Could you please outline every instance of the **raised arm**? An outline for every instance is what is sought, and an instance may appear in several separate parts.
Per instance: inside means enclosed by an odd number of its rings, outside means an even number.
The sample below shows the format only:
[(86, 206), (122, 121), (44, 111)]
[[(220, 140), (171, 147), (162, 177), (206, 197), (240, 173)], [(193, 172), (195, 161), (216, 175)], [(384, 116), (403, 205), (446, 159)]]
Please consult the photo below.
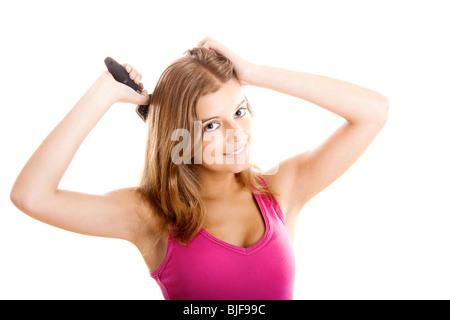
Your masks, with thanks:
[[(138, 198), (132, 189), (121, 189), (102, 195), (93, 195), (57, 189), (59, 184), (70, 163), (81, 144), (96, 124), (115, 102), (127, 102), (135, 104), (148, 104), (148, 95), (146, 91), (139, 94), (128, 87), (115, 81), (111, 74), (105, 70), (69, 112), (44, 140), (26, 164), (14, 183), (10, 196), (12, 201), (18, 209), (36, 219), (57, 227), (79, 233), (98, 236), (120, 238), (132, 241), (137, 223), (136, 213), (139, 208)], [(139, 83), (141, 75), (130, 66), (126, 65), (132, 79)]]
[(291, 213), (295, 221), (295, 216), (308, 201), (332, 183), (354, 164), (375, 138), (386, 123), (389, 106), (388, 98), (372, 90), (354, 84), (324, 76), (260, 65), (253, 65), (248, 82), (257, 86), (274, 90), (306, 100), (340, 116), (346, 120), (336, 131), (317, 147), (294, 156), (281, 162), (278, 166), (278, 172), (271, 179), (275, 188), (281, 190), (290, 190), (286, 195), (288, 206), (287, 214)]

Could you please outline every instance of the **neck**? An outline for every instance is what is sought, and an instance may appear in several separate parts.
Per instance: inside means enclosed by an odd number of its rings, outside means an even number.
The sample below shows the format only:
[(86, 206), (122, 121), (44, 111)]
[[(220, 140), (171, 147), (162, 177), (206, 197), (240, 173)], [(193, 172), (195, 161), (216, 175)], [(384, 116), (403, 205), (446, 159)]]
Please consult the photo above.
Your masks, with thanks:
[(216, 172), (200, 170), (199, 175), (199, 180), (202, 186), (202, 199), (208, 201), (222, 200), (227, 199), (231, 199), (238, 193), (242, 191), (243, 187), (237, 180), (234, 173), (226, 172)]

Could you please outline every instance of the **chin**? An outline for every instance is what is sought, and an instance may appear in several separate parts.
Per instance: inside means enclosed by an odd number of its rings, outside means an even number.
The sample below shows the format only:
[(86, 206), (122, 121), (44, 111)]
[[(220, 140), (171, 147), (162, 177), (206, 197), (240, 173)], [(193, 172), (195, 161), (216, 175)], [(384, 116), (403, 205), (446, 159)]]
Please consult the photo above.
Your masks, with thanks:
[(203, 168), (209, 171), (219, 173), (232, 173), (236, 174), (244, 171), (250, 168), (252, 166), (247, 158), (245, 163), (240, 163), (226, 164), (224, 158), (224, 163), (222, 164), (217, 163), (211, 164), (205, 164), (205, 163), (201, 165)]

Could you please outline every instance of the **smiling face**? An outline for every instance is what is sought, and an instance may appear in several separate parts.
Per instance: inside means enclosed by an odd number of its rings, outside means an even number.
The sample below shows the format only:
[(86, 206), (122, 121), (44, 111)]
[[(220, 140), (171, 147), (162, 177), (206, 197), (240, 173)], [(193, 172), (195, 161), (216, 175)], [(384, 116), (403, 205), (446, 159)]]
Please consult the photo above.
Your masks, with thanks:
[(242, 92), (241, 87), (237, 80), (233, 79), (223, 84), (217, 92), (204, 96), (200, 98), (197, 107), (197, 113), (198, 117), (202, 122), (203, 139), (202, 144), (202, 167), (213, 171), (230, 172), (237, 173), (247, 169), (250, 165), (250, 161), (249, 152), (251, 144), (251, 139), (252, 120), (251, 115), (247, 107), (247, 101)]

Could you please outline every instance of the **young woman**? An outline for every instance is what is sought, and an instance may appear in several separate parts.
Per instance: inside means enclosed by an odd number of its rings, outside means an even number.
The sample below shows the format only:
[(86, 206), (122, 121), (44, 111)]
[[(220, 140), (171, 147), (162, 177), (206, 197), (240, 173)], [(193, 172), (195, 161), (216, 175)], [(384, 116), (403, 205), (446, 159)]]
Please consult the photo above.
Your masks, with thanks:
[[(166, 299), (292, 299), (295, 267), (292, 243), (297, 216), (304, 205), (346, 171), (366, 149), (383, 127), (387, 119), (388, 101), (383, 95), (356, 85), (322, 76), (258, 65), (248, 62), (214, 39), (207, 37), (168, 67), (161, 76), (151, 96), (147, 121), (148, 129), (144, 167), (138, 186), (111, 191), (103, 195), (92, 195), (58, 189), (58, 185), (77, 150), (90, 131), (115, 102), (149, 104), (148, 92), (138, 93), (114, 80), (109, 72), (105, 71), (42, 143), (27, 163), (18, 177), (11, 192), (11, 200), (22, 211), (34, 218), (57, 227), (84, 234), (129, 240), (140, 250), (153, 278), (157, 281)], [(348, 120), (319, 146), (283, 161), (272, 172), (261, 172), (256, 165), (251, 163), (249, 153), (252, 141), (252, 110), (241, 89), (246, 84), (274, 90), (309, 101)], [(131, 79), (141, 86), (141, 74), (129, 65), (125, 65)], [(181, 137), (177, 132), (189, 133)]]

